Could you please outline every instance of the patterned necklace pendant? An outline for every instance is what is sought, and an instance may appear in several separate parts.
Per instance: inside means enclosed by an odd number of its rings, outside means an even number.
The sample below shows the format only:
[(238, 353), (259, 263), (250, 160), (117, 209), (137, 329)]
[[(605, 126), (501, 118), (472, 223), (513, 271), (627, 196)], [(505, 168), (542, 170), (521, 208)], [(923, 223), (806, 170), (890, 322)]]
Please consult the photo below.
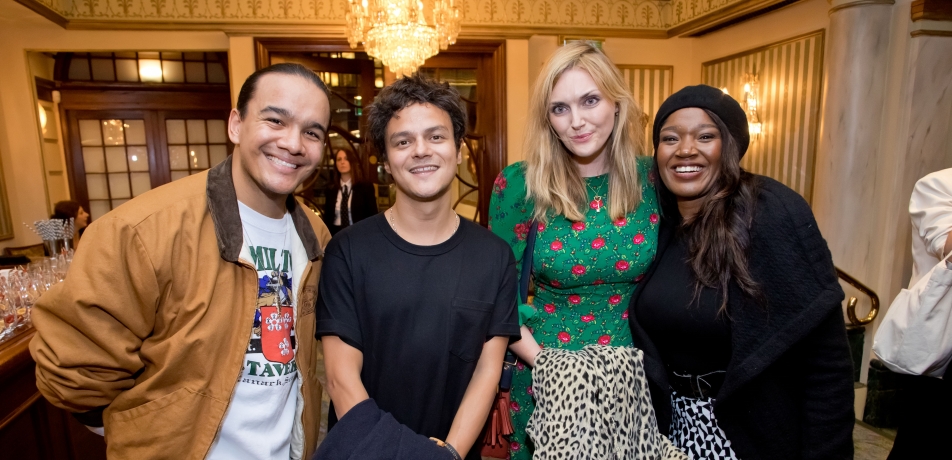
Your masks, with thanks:
[(596, 210), (596, 212), (600, 213), (604, 205), (603, 206), (603, 201), (601, 196), (595, 196), (593, 200), (590, 203), (590, 208)]

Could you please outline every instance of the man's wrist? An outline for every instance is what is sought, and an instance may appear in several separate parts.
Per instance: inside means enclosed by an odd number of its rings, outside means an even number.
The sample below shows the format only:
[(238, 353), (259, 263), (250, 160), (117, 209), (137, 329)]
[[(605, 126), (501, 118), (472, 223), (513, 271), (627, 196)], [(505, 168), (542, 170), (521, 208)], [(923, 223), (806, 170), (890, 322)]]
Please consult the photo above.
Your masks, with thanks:
[(440, 447), (447, 449), (451, 454), (455, 460), (462, 460), (462, 458), (456, 449), (450, 444), (446, 442), (434, 437), (430, 437), (429, 439), (434, 441)]

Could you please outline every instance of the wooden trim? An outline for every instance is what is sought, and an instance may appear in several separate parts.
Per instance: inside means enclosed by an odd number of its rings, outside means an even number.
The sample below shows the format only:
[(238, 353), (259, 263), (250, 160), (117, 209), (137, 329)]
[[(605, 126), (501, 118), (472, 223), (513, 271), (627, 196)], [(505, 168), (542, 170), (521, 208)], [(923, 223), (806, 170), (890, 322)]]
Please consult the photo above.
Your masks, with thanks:
[(30, 341), (35, 333), (35, 331), (31, 325), (28, 329), (20, 331), (0, 346), (0, 375), (4, 376), (9, 375), (26, 365), (28, 365), (33, 362), (32, 358), (28, 350)]
[(952, 31), (942, 30), (915, 30), (910, 33), (910, 37), (928, 36), (943, 37), (952, 37)]
[(895, 0), (856, 0), (842, 3), (832, 6), (828, 13), (832, 15), (835, 12), (845, 9), (855, 7), (871, 5), (893, 5), (895, 2)]
[(57, 12), (42, 4), (34, 0), (14, 0), (17, 2), (63, 28), (66, 28), (70, 21), (65, 17), (61, 15)]
[(702, 35), (720, 27), (724, 23), (730, 21), (741, 16), (752, 14), (790, 0), (749, 0), (741, 2), (735, 3), (723, 8), (715, 10), (705, 15), (696, 18), (675, 27), (668, 29), (665, 38), (669, 38), (678, 36), (687, 37), (693, 37)]
[(161, 110), (204, 110), (231, 107), (230, 93), (227, 88), (210, 92), (151, 91), (117, 90), (68, 90), (64, 88), (61, 92), (61, 98), (60, 107), (69, 110), (94, 110), (106, 108), (110, 110), (140, 110), (144, 109)]
[(926, 20), (947, 21), (952, 21), (952, 3), (948, 0), (914, 0), (911, 5), (911, 17), (912, 21)]
[(782, 40), (758, 47), (743, 51), (730, 55), (701, 63), (702, 69), (705, 66), (713, 65), (747, 55), (763, 51), (770, 48), (801, 40), (811, 36), (818, 35), (825, 41), (825, 29), (820, 29)]
[(29, 410), (41, 397), (40, 393), (37, 391), (28, 398), (7, 415), (3, 420), (0, 420), (0, 431), (2, 431), (18, 417)]

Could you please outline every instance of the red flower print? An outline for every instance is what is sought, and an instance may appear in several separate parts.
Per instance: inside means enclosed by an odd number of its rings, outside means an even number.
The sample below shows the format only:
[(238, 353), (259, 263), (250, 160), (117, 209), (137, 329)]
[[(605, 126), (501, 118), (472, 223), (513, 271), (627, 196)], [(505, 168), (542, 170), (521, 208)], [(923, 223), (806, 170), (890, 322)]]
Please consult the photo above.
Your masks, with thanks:
[(544, 311), (550, 314), (554, 313), (556, 309), (555, 305), (550, 303), (544, 305)]
[(620, 303), (622, 299), (621, 295), (616, 294), (611, 296), (610, 295), (609, 302), (611, 305), (616, 305)]
[(554, 287), (560, 287), (561, 285), (559, 281), (554, 279), (549, 283)]
[(538, 232), (542, 232), (545, 228), (545, 224), (541, 222), (540, 221), (537, 225), (537, 230)]
[(572, 225), (572, 229), (577, 232), (582, 231), (586, 228), (584, 222), (574, 222)]
[(521, 450), (521, 447), (519, 443), (515, 441), (512, 441), (510, 444), (510, 450), (515, 452)]
[(515, 225), (514, 230), (518, 239), (521, 240), (525, 240), (528, 233), (528, 227), (525, 223), (520, 223)]
[(654, 170), (653, 170), (649, 172), (648, 177), (649, 181), (653, 183), (657, 183), (657, 175)]
[(645, 274), (641, 274), (636, 277), (634, 281), (636, 282), (640, 282), (643, 279), (644, 275)]
[(534, 394), (533, 390), (531, 385), (527, 387), (526, 392), (527, 394), (532, 395)]
[(598, 279), (593, 282), (593, 285), (600, 285), (604, 284), (604, 281), (602, 279)]
[(615, 264), (615, 268), (620, 271), (625, 271), (629, 269), (630, 268), (630, 264), (625, 260), (620, 260)]
[(558, 251), (562, 249), (563, 245), (561, 241), (557, 240), (554, 240), (550, 245), (550, 249), (553, 251)]
[(567, 332), (563, 331), (559, 332), (557, 336), (560, 341), (564, 343), (568, 343), (571, 339), (571, 337)]
[(517, 369), (521, 371), (524, 370), (525, 366), (523, 362), (519, 361), (518, 361), (516, 365)]
[(507, 186), (507, 181), (504, 176), (501, 174), (497, 176), (494, 182), (494, 186), (493, 188), (495, 193), (501, 194)]
[(622, 319), (627, 319), (629, 317), (628, 310), (625, 310), (622, 315)]
[(611, 337), (608, 335), (603, 335), (598, 339), (598, 343), (602, 345), (608, 345), (611, 341)]
[(594, 239), (591, 244), (592, 249), (599, 249), (605, 246), (605, 242), (604, 238), (599, 237), (595, 239)]
[(591, 314), (581, 315), (581, 321), (585, 323), (588, 323), (594, 320), (595, 319), (594, 315)]
[(627, 223), (627, 218), (623, 217), (616, 220), (615, 220), (613, 224), (618, 227), (623, 227), (628, 224)]
[(659, 215), (654, 213), (649, 216), (649, 221), (654, 224), (654, 223), (658, 223), (659, 219)]
[(575, 265), (572, 269), (572, 273), (576, 275), (581, 275), (585, 274), (586, 270), (585, 266), (579, 265)]
[(632, 240), (634, 244), (642, 244), (645, 240), (645, 236), (641, 233), (639, 233), (634, 236)]
[(573, 294), (568, 297), (569, 302), (573, 304), (577, 305), (581, 303), (581, 298), (578, 294)]
[(519, 412), (520, 410), (521, 409), (519, 404), (515, 401), (511, 401), (510, 406), (511, 409), (515, 412)]

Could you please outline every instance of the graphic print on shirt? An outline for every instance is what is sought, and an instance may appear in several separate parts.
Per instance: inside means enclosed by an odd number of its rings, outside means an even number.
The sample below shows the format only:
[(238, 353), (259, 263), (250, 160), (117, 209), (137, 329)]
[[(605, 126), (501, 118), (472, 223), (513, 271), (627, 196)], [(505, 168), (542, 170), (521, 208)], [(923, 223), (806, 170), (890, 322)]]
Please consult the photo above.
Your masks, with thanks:
[(259, 282), (255, 316), (251, 338), (246, 354), (246, 362), (242, 382), (272, 386), (286, 384), (293, 380), (297, 371), (294, 352), (296, 343), (294, 329), (294, 312), (292, 298), (293, 289), (291, 255), (288, 250), (279, 250), (263, 246), (250, 246), (251, 258), (257, 269)]

